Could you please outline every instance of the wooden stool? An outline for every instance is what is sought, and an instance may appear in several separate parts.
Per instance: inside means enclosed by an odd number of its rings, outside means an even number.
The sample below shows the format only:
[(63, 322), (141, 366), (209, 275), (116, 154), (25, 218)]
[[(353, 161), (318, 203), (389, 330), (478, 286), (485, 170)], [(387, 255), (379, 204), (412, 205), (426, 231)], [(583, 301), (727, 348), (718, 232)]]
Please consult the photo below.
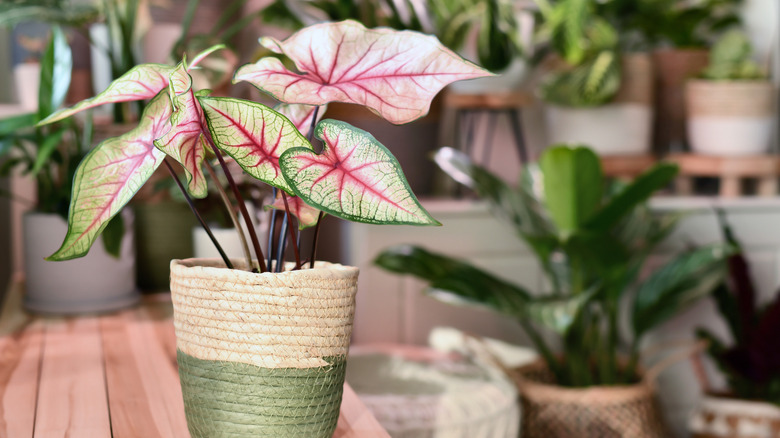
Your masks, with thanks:
[(474, 142), (475, 124), (476, 115), (483, 113), (488, 113), (488, 127), (486, 132), (485, 145), (482, 158), (480, 162), (486, 166), (489, 162), (493, 139), (496, 129), (496, 125), (499, 115), (505, 114), (509, 119), (518, 153), (521, 163), (527, 163), (528, 157), (522, 130), (521, 109), (533, 103), (532, 96), (524, 92), (509, 92), (505, 93), (477, 94), (459, 94), (449, 93), (445, 95), (444, 102), (446, 110), (453, 110), (455, 114), (455, 131), (454, 146), (471, 157)]
[(780, 157), (773, 155), (764, 155), (737, 157), (730, 157), (687, 154), (677, 154), (668, 156), (668, 160), (677, 163), (680, 167), (680, 172), (676, 184), (676, 189), (679, 194), (689, 195), (693, 193), (693, 177), (715, 177), (720, 179), (719, 197), (739, 197), (742, 193), (741, 186), (743, 179), (758, 179), (757, 194), (761, 196), (772, 196), (778, 194), (778, 178), (780, 174)]
[(604, 176), (612, 177), (621, 180), (629, 181), (635, 178), (653, 166), (657, 161), (655, 157), (651, 155), (617, 155), (613, 156), (600, 156)]

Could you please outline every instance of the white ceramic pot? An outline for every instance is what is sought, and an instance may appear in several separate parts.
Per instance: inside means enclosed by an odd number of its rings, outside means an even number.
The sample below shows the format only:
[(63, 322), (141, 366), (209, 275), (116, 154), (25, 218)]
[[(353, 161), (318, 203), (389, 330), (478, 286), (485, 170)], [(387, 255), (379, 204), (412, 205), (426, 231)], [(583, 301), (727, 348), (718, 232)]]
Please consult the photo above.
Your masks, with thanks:
[(61, 262), (51, 262), (43, 260), (59, 248), (67, 232), (67, 222), (56, 214), (28, 213), (23, 218), (23, 232), (26, 276), (26, 294), (24, 300), (25, 307), (34, 312), (52, 314), (72, 314), (106, 312), (128, 307), (138, 302), (140, 295), (135, 286), (135, 264), (132, 227), (132, 215), (125, 213), (125, 234), (123, 238), (120, 258), (116, 259), (105, 252), (101, 241), (96, 242), (85, 257)]
[(699, 409), (690, 419), (689, 428), (693, 438), (774, 438), (780, 435), (780, 407), (770, 403), (737, 399), (709, 395), (704, 397)]
[(689, 142), (693, 151), (701, 154), (725, 156), (735, 156), (754, 155), (767, 153), (771, 143), (775, 113), (775, 90), (770, 81), (722, 81), (690, 80), (686, 86), (687, 133)]
[(598, 107), (578, 108), (547, 105), (545, 111), (549, 144), (582, 144), (591, 148), (600, 155), (639, 155), (648, 154), (651, 148), (653, 117), (653, 73), (651, 56), (645, 53), (625, 54), (621, 58), (622, 79), (620, 88), (612, 102)]
[(35, 62), (31, 63), (22, 63), (14, 67), (14, 75), (16, 95), (18, 103), (27, 111), (37, 111), (38, 105), (38, 101), (41, 67), (40, 63)]
[(545, 108), (545, 113), (548, 130), (548, 140), (550, 144), (582, 144), (592, 148), (598, 155), (641, 155), (650, 152), (653, 114), (652, 108), (647, 105), (631, 103), (613, 103), (591, 108), (574, 108), (549, 105)]

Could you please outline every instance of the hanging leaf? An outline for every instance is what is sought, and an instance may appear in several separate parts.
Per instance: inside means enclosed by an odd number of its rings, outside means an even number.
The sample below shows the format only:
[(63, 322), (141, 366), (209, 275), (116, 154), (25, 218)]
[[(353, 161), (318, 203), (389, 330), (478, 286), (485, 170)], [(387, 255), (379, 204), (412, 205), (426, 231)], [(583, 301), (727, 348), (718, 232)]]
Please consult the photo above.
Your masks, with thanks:
[(315, 129), (315, 135), (326, 143), (320, 155), (309, 149), (301, 148), (290, 149), (281, 155), (279, 162), (282, 172), (295, 193), (308, 204), (337, 217), (357, 222), (382, 224), (440, 225), (421, 205), (411, 190), (398, 162), (386, 148), (368, 133), (344, 122), (327, 119), (320, 122)]
[(168, 95), (161, 93), (149, 103), (143, 114), (138, 127), (121, 136), (109, 139), (100, 144), (81, 161), (74, 176), (73, 191), (68, 220), (69, 228), (62, 246), (46, 260), (53, 261), (69, 260), (85, 255), (97, 237), (111, 220), (132, 197), (162, 162), (165, 155), (154, 147), (153, 140), (163, 135), (168, 126), (167, 121), (171, 114), (171, 107)]
[(251, 176), (289, 193), (293, 192), (279, 170), (279, 156), (285, 151), (291, 148), (300, 148), (311, 150), (311, 145), (288, 119), (263, 104), (232, 98), (210, 97), (198, 97), (206, 118), (211, 135), (217, 147), (229, 155)]
[(246, 65), (237, 71), (234, 81), (247, 81), (283, 102), (318, 105), (336, 101), (363, 105), (394, 124), (408, 123), (427, 114), (432, 98), (447, 84), (460, 80), (491, 76), (491, 73), (465, 60), (442, 45), (435, 37), (408, 31), (398, 31), (387, 28), (367, 29), (356, 21), (348, 20), (336, 23), (323, 23), (305, 28), (281, 42), (272, 38), (262, 38), (260, 43), (275, 52), (284, 54), (294, 62), (300, 73), (290, 71), (275, 57), (262, 58), (255, 64)]
[[(273, 109), (288, 118), (303, 135), (307, 135), (313, 123), (319, 122), (322, 118), (328, 106), (323, 106), (319, 107), (310, 105), (294, 104), (284, 104), (284, 103), (277, 106)], [(317, 112), (317, 121), (313, 120), (314, 115), (316, 108), (320, 108)]]
[(64, 101), (71, 82), (71, 77), (73, 60), (71, 50), (63, 31), (56, 25), (52, 30), (52, 39), (48, 45), (41, 61), (41, 71), (38, 101), (38, 119), (43, 119), (55, 111)]
[(171, 92), (174, 111), (170, 118), (169, 129), (167, 134), (153, 143), (157, 148), (180, 163), (185, 170), (188, 184), (188, 190), (195, 198), (205, 198), (208, 192), (207, 181), (203, 172), (202, 165), (208, 144), (205, 136), (203, 111), (192, 90), (192, 79), (182, 62), (171, 75), (169, 87)]
[(105, 91), (93, 97), (80, 102), (72, 107), (60, 110), (42, 120), (39, 124), (49, 124), (64, 119), (84, 110), (105, 104), (149, 99), (155, 96), (168, 85), (169, 76), (174, 69), (170, 66), (158, 64), (143, 64), (135, 67), (111, 83)]
[[(317, 224), (320, 211), (315, 208), (308, 205), (300, 198), (296, 196), (288, 196), (287, 200), (287, 204), (289, 208), (289, 212), (298, 219), (298, 228), (302, 230), (316, 225)], [(273, 203), (264, 207), (267, 210), (275, 209), (276, 210), (285, 211), (284, 199), (280, 196), (278, 196)]]

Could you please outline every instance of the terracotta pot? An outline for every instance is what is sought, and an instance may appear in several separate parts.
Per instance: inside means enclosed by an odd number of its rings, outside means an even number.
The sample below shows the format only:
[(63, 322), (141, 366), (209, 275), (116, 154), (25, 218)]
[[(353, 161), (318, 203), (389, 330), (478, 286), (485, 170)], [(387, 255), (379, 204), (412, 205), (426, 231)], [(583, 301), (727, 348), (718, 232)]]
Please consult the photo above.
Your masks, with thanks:
[(682, 151), (686, 140), (685, 135), (686, 116), (685, 109), (684, 90), (686, 81), (701, 72), (709, 62), (709, 51), (702, 49), (666, 49), (653, 52), (653, 61), (655, 81), (655, 103), (654, 148), (657, 153), (664, 154), (673, 151)]
[(758, 155), (769, 151), (775, 115), (776, 91), (770, 81), (714, 81), (697, 79), (687, 82), (685, 95), (687, 118), (687, 132), (692, 150), (698, 153), (712, 155), (731, 156)]
[(780, 436), (780, 406), (764, 402), (744, 400), (709, 394), (704, 397), (698, 410), (690, 419), (689, 428), (693, 438), (775, 438)]
[[(358, 268), (317, 262), (314, 269), (259, 274), (237, 269), (227, 269), (219, 259), (188, 259), (171, 261), (171, 285), (179, 371), (188, 426), (192, 437), (243, 436), (285, 438), (330, 438), (338, 421), (355, 306)], [(243, 260), (233, 259), (234, 266), (244, 268)]]

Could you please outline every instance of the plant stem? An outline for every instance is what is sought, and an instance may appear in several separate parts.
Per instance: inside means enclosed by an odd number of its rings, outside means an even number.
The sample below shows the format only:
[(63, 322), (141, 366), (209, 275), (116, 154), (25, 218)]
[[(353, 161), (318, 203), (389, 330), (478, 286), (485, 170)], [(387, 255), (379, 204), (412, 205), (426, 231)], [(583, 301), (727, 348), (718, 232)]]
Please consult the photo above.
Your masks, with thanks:
[[(268, 256), (267, 265), (272, 271), (273, 267), (272, 263), (273, 261), (273, 247), (275, 232), (276, 224), (277, 210), (270, 208), (270, 220), (268, 234), (268, 242), (267, 246)], [(275, 202), (278, 188), (273, 187), (272, 194), (273, 202)]]
[(558, 383), (561, 383), (561, 377), (562, 375), (560, 365), (550, 349), (549, 348), (546, 343), (539, 334), (529, 322), (522, 319), (518, 321), (526, 333), (527, 333), (537, 350), (541, 355), (550, 370), (555, 376)]
[[(300, 255), (298, 247), (296, 240), (295, 232), (292, 227), (288, 227), (289, 233), (289, 237), (292, 244), (296, 263), (294, 270), (300, 269), (301, 265)], [(293, 223), (290, 211), (289, 210), (288, 202), (286, 192), (282, 191), (282, 196), (284, 203), (285, 207), (285, 211), (289, 225)]]
[(238, 204), (241, 213), (245, 221), (254, 249), (256, 257), (260, 265), (260, 271), (263, 273), (268, 271), (265, 262), (264, 256), (261, 249), (257, 235), (254, 229), (254, 224), (246, 209), (243, 199), (233, 178), (219, 150), (214, 143), (208, 130), (204, 129), (203, 131), (207, 140), (216, 156), (232, 190)]
[(286, 239), (283, 238), (287, 232), (288, 224), (288, 216), (284, 215), (279, 235), (279, 239), (277, 241), (277, 248), (276, 265), (274, 271), (277, 272), (282, 272), (284, 254), (286, 247)]
[(320, 225), (324, 217), (324, 212), (320, 210), (318, 217), (317, 223), (315, 226), (312, 248), (311, 253), (310, 268), (311, 270), (314, 266), (316, 255), (318, 240), (320, 228)]
[(213, 243), (226, 265), (228, 269), (233, 269), (233, 266), (229, 259), (211, 231), (209, 227), (195, 207), (191, 198), (177, 176), (175, 172), (167, 160), (163, 160), (163, 161), (171, 176), (174, 180), (185, 198), (190, 208)]
[(314, 110), (312, 120), (307, 136), (308, 141), (311, 143), (313, 139), (315, 126), (317, 121), (318, 114), (321, 106), (317, 106)]
[(218, 191), (228, 213), (239, 237), (246, 260), (247, 264), (253, 271), (257, 271), (252, 259), (245, 235), (237, 216), (233, 209), (227, 194), (221, 185), (213, 168), (207, 160), (204, 160), (205, 166), (211, 177), (218, 189)]

